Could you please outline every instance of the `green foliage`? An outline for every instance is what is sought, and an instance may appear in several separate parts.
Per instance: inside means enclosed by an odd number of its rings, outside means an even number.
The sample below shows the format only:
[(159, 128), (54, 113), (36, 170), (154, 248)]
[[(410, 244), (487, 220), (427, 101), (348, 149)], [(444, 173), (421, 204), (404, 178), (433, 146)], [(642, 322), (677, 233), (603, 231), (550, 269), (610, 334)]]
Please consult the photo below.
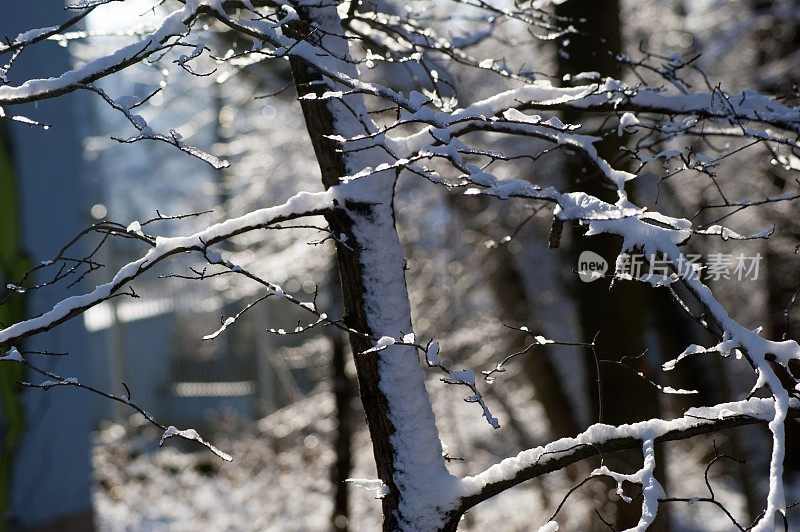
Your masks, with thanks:
[[(7, 514), (10, 503), (10, 486), (14, 452), (20, 439), (24, 425), (24, 414), (18, 384), (24, 378), (24, 368), (20, 363), (0, 363), (0, 426), (2, 437), (0, 441), (0, 532), (8, 529)], [(22, 276), (29, 266), (29, 262), (22, 251), (20, 239), (20, 225), (14, 172), (10, 146), (5, 128), (0, 123), (0, 279), (4, 287), (7, 282), (14, 282)], [(13, 297), (0, 307), (0, 323), (6, 325), (24, 320), (24, 309), (22, 297)]]

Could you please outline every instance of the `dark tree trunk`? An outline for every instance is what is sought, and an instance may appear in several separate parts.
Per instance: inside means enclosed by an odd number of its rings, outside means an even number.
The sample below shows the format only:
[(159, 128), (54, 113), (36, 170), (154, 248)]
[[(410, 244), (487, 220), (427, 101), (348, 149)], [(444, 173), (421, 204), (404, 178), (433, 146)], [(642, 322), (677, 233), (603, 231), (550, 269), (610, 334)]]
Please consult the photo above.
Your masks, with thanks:
[[(379, 387), (380, 378), (377, 365), (377, 357), (356, 355), (372, 347), (369, 339), (357, 334), (350, 334), (350, 340), (356, 364), (360, 396), (371, 437), (378, 475), (389, 488), (389, 494), (382, 498), (384, 529), (392, 530), (397, 528), (395, 511), (399, 502), (399, 492), (392, 479), (394, 475), (393, 452), (389, 437), (395, 430), (388, 416), (387, 401)], [(337, 143), (324, 136), (336, 133), (332, 116), (325, 100), (300, 100), (306, 124), (320, 169), (324, 186), (328, 188), (339, 183), (339, 178), (347, 174), (344, 161)], [(346, 324), (353, 329), (371, 335), (365, 309), (362, 279), (366, 274), (359, 258), (358, 248), (351, 245), (350, 249), (337, 242), (337, 258)], [(291, 63), (295, 86), (299, 96), (314, 93), (322, 94), (326, 88), (321, 76), (307, 67), (304, 63), (292, 56)], [(341, 205), (335, 213), (327, 216), (327, 221), (334, 232), (347, 235), (349, 243), (358, 242), (352, 231), (353, 221), (348, 211), (354, 208), (370, 211), (368, 206)]]
[(352, 468), (352, 422), (351, 417), (353, 391), (351, 380), (346, 373), (346, 349), (341, 333), (337, 330), (332, 332), (333, 349), (332, 368), (332, 377), (337, 419), (336, 436), (334, 447), (336, 459), (332, 469), (332, 482), (334, 489), (334, 507), (332, 515), (332, 525), (335, 530), (344, 531), (348, 530), (349, 515), (349, 493), (347, 479)]
[[(609, 279), (602, 279), (589, 283), (576, 281), (573, 292), (584, 337), (589, 340), (597, 333), (595, 351), (586, 350), (584, 357), (587, 396), (595, 420), (614, 425), (660, 417), (659, 399), (653, 387), (623, 368), (602, 361), (618, 362), (624, 357), (641, 355), (646, 349), (644, 314), (652, 305), (651, 288), (629, 282), (618, 282), (609, 290)], [(622, 74), (612, 52), (622, 51), (618, 0), (599, 2), (592, 0), (568, 0), (557, 7), (557, 14), (572, 18), (579, 33), (567, 36), (569, 41), (559, 56), (559, 76), (597, 70), (603, 76), (618, 77)], [(579, 190), (611, 203), (617, 202), (616, 194), (602, 176), (589, 169), (587, 162), (578, 156), (568, 156), (563, 168), (572, 190)], [(571, 244), (570, 264), (577, 265), (580, 253), (589, 249), (606, 259), (612, 271), (620, 245), (619, 239), (605, 235), (584, 237), (582, 228), (576, 227)], [(635, 526), (641, 514), (640, 505), (619, 501), (613, 524), (620, 529)], [(642, 459), (641, 453), (633, 453), (605, 458), (608, 465), (625, 471), (639, 469)], [(636, 370), (652, 377), (659, 363), (642, 357), (634, 362)], [(618, 146), (598, 146), (599, 155), (613, 163), (619, 154)], [(591, 116), (575, 112), (565, 112), (564, 121), (571, 123), (591, 123)], [(666, 530), (668, 521), (663, 505), (650, 531)], [(598, 387), (595, 355), (600, 360), (601, 396)], [(659, 470), (663, 471), (663, 453), (659, 450), (657, 460)]]
[[(345, 324), (351, 329), (350, 342), (354, 356), (360, 396), (371, 440), (378, 476), (386, 490), (382, 500), (384, 530), (415, 529), (435, 515), (423, 502), (434, 496), (437, 483), (421, 482), (423, 478), (435, 478), (442, 482), (454, 480), (446, 469), (431, 404), (424, 385), (424, 374), (415, 348), (398, 345), (368, 352), (378, 338), (390, 334), (392, 338), (412, 332), (410, 306), (405, 280), (402, 248), (395, 228), (394, 205), (395, 171), (381, 171), (370, 175), (358, 184), (358, 191), (366, 197), (360, 202), (348, 200), (334, 201), (334, 211), (325, 216), (330, 228), (337, 236), (337, 261), (342, 292)], [(340, 179), (387, 155), (380, 150), (344, 154), (338, 144), (325, 136), (335, 134), (354, 135), (370, 120), (359, 96), (352, 96), (347, 103), (336, 99), (303, 99), (300, 104), (326, 189), (340, 184)], [(299, 21), (291, 23), (293, 31), (311, 41), (321, 40), (320, 46), (345, 74), (357, 76), (353, 66), (345, 58), (348, 52), (336, 6), (332, 3), (298, 6)], [(294, 56), (290, 60), (295, 86), (300, 96), (340, 89)]]
[[(797, 339), (800, 335), (800, 306), (797, 302), (797, 292), (800, 288), (800, 258), (795, 250), (800, 232), (800, 223), (785, 210), (768, 218), (775, 224), (775, 232), (768, 245), (762, 265), (762, 272), (767, 275), (768, 335), (772, 340)], [(800, 25), (795, 17), (787, 17), (781, 8), (791, 7), (795, 12), (800, 8), (800, 2), (793, 0), (780, 5), (762, 0), (752, 0), (751, 5), (753, 17), (759, 16), (770, 24), (761, 24), (756, 32), (754, 41), (757, 48), (759, 61), (766, 72), (758, 76), (759, 89), (767, 93), (771, 93), (782, 99), (789, 96), (788, 104), (798, 105), (797, 85), (800, 81), (796, 54), (800, 43)], [(779, 195), (793, 190), (794, 179), (778, 168), (772, 167), (765, 171), (765, 186), (771, 181)], [(786, 421), (786, 449), (800, 449), (800, 424), (795, 421)], [(787, 452), (784, 461), (785, 471), (800, 477), (800, 453)], [(800, 368), (792, 368), (800, 377)]]
[[(486, 251), (484, 267), (494, 294), (499, 316), (503, 323), (510, 325), (526, 325), (533, 331), (537, 330), (537, 316), (523, 280), (523, 275), (513, 255), (505, 245)], [(563, 388), (560, 377), (546, 349), (538, 349), (529, 353), (519, 362), (522, 366), (524, 375), (533, 385), (537, 397), (544, 407), (551, 434), (556, 438), (572, 436), (580, 432), (579, 425), (569, 398)], [(475, 212), (468, 210), (467, 205), (463, 198), (452, 198), (451, 206), (467, 227), (472, 227), (479, 231), (486, 228), (477, 227), (475, 221), (476, 217)], [(526, 337), (520, 334), (510, 334), (508, 343), (504, 346), (510, 353), (525, 349)], [(497, 202), (483, 201), (479, 198), (471, 198), (472, 204), (478, 209), (497, 207)], [(504, 231), (502, 223), (493, 223), (492, 232)], [(534, 443), (526, 440), (523, 445), (531, 445)]]

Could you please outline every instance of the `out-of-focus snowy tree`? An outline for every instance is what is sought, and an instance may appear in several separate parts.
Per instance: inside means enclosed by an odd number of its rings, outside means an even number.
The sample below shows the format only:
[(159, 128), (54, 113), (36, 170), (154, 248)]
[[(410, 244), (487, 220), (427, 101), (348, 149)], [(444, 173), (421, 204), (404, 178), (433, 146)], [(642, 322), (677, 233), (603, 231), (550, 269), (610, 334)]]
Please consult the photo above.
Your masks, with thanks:
[[(353, 480), (380, 498), (384, 529), (452, 530), (472, 519), (468, 511), (507, 489), (561, 470), (576, 487), (540, 488), (544, 509), (531, 518), (546, 531), (581, 520), (561, 509), (574, 493), (596, 477), (611, 481), (617, 509), (597, 509), (590, 526), (665, 527), (666, 503), (679, 524), (694, 512), (716, 512), (728, 527), (771, 530), (790, 520), (792, 485), (784, 482), (788, 423), (795, 423), (798, 389), (794, 369), (800, 350), (795, 340), (763, 336), (756, 305), (726, 309), (708, 287), (717, 287), (723, 256), (746, 259), (774, 232), (755, 212), (791, 204), (799, 196), (793, 184), (775, 195), (738, 170), (758, 153), (782, 163), (797, 157), (798, 108), (761, 92), (710, 82), (691, 53), (666, 55), (647, 47), (631, 50), (566, 7), (540, 2), (482, 2), (412, 3), (193, 1), (162, 4), (147, 27), (131, 25), (130, 43), (51, 78), (5, 83), (0, 89), (3, 118), (37, 128), (47, 118), (15, 115), (14, 106), (77, 91), (91, 91), (128, 122), (116, 138), (126, 144), (160, 141), (206, 164), (224, 220), (204, 226), (202, 217), (97, 223), (81, 237), (133, 240), (146, 249), (89, 292), (64, 299), (50, 311), (6, 326), (0, 333), (4, 365), (21, 364), (44, 375), (28, 387), (83, 386), (140, 411), (167, 438), (193, 439), (227, 461), (231, 456), (191, 430), (162, 425), (126, 395), (104, 393), (75, 378), (42, 371), (31, 357), (36, 336), (115, 297), (139, 297), (135, 285), (168, 258), (190, 254), (196, 261), (174, 260), (170, 275), (222, 284), (233, 302), (247, 296), (252, 302), (233, 311), (205, 338), (211, 342), (237, 328), (239, 318), (262, 304), (288, 305), (305, 318), (293, 329), (272, 328), (274, 334), (299, 334), (321, 326), (348, 333), (378, 478)], [(686, 464), (665, 465), (662, 444), (749, 423), (768, 427), (766, 445), (748, 447), (765, 492), (748, 496), (750, 514), (711, 488), (710, 469), (731, 457), (711, 443), (704, 446), (708, 468), (695, 471), (695, 493), (684, 495)], [(689, 367), (739, 375), (735, 385), (704, 391), (702, 407), (678, 402), (659, 408), (660, 394), (696, 394), (666, 385), (662, 373)], [(76, 2), (77, 16), (60, 25), (22, 33), (0, 48), (7, 58), (3, 81), (13, 72), (14, 57), (45, 39), (81, 40), (70, 28), (91, 10), (115, 10), (115, 1)], [(310, 273), (324, 271), (332, 245), (335, 249), (344, 310), (316, 295)], [(56, 283), (86, 276), (100, 265), (91, 257), (75, 262), (61, 256), (37, 267)], [(707, 332), (674, 339), (672, 314), (651, 313), (642, 293), (673, 299), (673, 308)], [(512, 429), (500, 438), (509, 456), (492, 466), (472, 438), (504, 422)], [(211, 139), (192, 124), (165, 124), (164, 105), (197, 107), (196, 120), (217, 122)], [(550, 313), (544, 311), (567, 280), (577, 287), (577, 276), (597, 295)], [(544, 254), (547, 239), (553, 248), (602, 241), (598, 256), (569, 251), (569, 271)], [(168, 96), (170, 67), (196, 77), (208, 90)], [(310, 144), (305, 162), (283, 160), (296, 138), (301, 115)], [(131, 94), (111, 81), (119, 71), (144, 67), (140, 89)], [(285, 271), (273, 252), (296, 258), (307, 239), (296, 231), (317, 232), (320, 243)], [(693, 30), (677, 28), (666, 44), (696, 46)], [(165, 181), (185, 180), (186, 194), (194, 194), (192, 176), (175, 176), (166, 168), (153, 170)], [(10, 300), (33, 288), (29, 276), (8, 285)], [(753, 263), (728, 264), (728, 277), (754, 275)], [(521, 408), (532, 381), (542, 410)], [(274, 104), (288, 82), (300, 105)], [(625, 448), (636, 451), (633, 468), (610, 457)], [(716, 264), (702, 272), (690, 258), (701, 251)], [(454, 389), (433, 382), (430, 396), (423, 367)], [(454, 394), (474, 406), (453, 413)], [(590, 457), (600, 457), (589, 468), (572, 466)], [(690, 18), (677, 3), (671, 16)], [(451, 423), (437, 428), (434, 412)], [(674, 494), (664, 475), (678, 479)]]

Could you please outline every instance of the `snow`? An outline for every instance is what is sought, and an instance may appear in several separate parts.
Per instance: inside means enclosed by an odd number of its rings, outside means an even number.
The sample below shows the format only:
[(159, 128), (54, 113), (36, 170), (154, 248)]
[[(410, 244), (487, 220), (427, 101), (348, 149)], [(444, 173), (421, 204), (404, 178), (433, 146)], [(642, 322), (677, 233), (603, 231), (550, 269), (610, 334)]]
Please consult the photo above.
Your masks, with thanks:
[(473, 371), (469, 370), (458, 370), (456, 371), (450, 371), (449, 373), (450, 377), (454, 380), (462, 383), (474, 385), (475, 383), (475, 376)]
[(182, 430), (178, 429), (174, 426), (171, 425), (166, 428), (161, 437), (159, 444), (162, 447), (166, 440), (173, 437), (178, 437), (189, 440), (196, 441), (205, 446), (212, 452), (223, 460), (228, 462), (233, 461), (232, 456), (218, 449), (214, 446), (203, 439), (195, 429), (191, 428)]
[(556, 194), (546, 190), (541, 195), (549, 194), (553, 196), (558, 204), (554, 213), (561, 220), (617, 220), (627, 219), (643, 212), (641, 209), (609, 204), (582, 192), (575, 192), (563, 194)]
[(140, 99), (135, 96), (131, 95), (124, 95), (116, 99), (116, 103), (125, 109), (129, 110), (133, 108), (141, 103)]
[(503, 111), (502, 116), (510, 121), (514, 121), (526, 123), (531, 124), (538, 124), (542, 122), (541, 116), (537, 114), (533, 115), (528, 115), (514, 108), (510, 108)]
[(785, 498), (781, 479), (783, 471), (783, 455), (785, 451), (784, 423), (788, 406), (788, 395), (777, 376), (765, 359), (765, 355), (772, 352), (775, 346), (780, 352), (788, 348), (793, 358), (800, 354), (800, 348), (796, 343), (778, 346), (759, 336), (757, 331), (749, 331), (731, 319), (706, 286), (690, 274), (688, 264), (675, 246), (688, 238), (687, 231), (649, 226), (636, 217), (626, 219), (590, 222), (588, 234), (608, 232), (620, 235), (624, 240), (622, 249), (631, 249), (639, 245), (643, 248), (646, 256), (663, 255), (667, 257), (691, 293), (701, 301), (714, 321), (722, 328), (726, 341), (717, 346), (723, 354), (736, 350), (743, 352), (772, 390), (775, 401), (769, 428), (773, 436), (772, 454), (770, 465), (770, 487), (767, 499), (766, 517), (756, 525), (755, 530), (770, 530), (773, 526), (773, 515), (777, 512), (785, 513)]
[(751, 235), (743, 235), (723, 226), (714, 224), (704, 229), (695, 229), (693, 232), (697, 234), (710, 235), (719, 235), (723, 241), (730, 240), (744, 240), (765, 239), (772, 235), (775, 228), (773, 226)]
[(376, 491), (376, 498), (380, 499), (389, 494), (389, 488), (379, 479), (371, 479), (349, 478), (345, 480), (367, 490)]
[(623, 481), (641, 485), (643, 498), (641, 518), (635, 527), (628, 529), (632, 532), (644, 532), (655, 519), (658, 506), (658, 500), (666, 498), (666, 494), (660, 484), (655, 478), (653, 473), (656, 466), (654, 444), (653, 438), (648, 438), (643, 441), (644, 464), (642, 468), (633, 474), (623, 474), (612, 471), (604, 465), (592, 471), (591, 476), (609, 476), (617, 482), (617, 494), (626, 501), (630, 503), (632, 499), (623, 493)]
[(85, 82), (105, 71), (120, 69), (130, 57), (145, 56), (156, 51), (159, 45), (171, 37), (185, 34), (188, 30), (185, 21), (194, 15), (198, 6), (198, 2), (187, 2), (183, 9), (177, 10), (164, 18), (159, 28), (140, 41), (121, 48), (113, 53), (89, 62), (81, 67), (64, 73), (57, 78), (39, 79), (28, 80), (19, 86), (3, 85), (0, 89), (0, 103), (21, 103), (35, 99), (45, 97), (60, 90)]
[(426, 352), (426, 357), (427, 363), (431, 366), (440, 366), (441, 363), (438, 357), (439, 349), (439, 343), (434, 341), (428, 345)]
[[(456, 479), (447, 472), (432, 409), (424, 384), (425, 377), (414, 347), (397, 344), (393, 339), (403, 331), (413, 330), (410, 319), (410, 309), (403, 271), (404, 260), (403, 251), (394, 228), (394, 215), (391, 204), (395, 174), (391, 169), (392, 159), (380, 148), (346, 152), (345, 165), (349, 174), (355, 174), (366, 168), (382, 168), (363, 180), (355, 180), (340, 185), (352, 199), (362, 198), (372, 205), (367, 217), (353, 212), (353, 236), (359, 247), (360, 261), (364, 264), (382, 264), (381, 268), (368, 268), (362, 280), (364, 310), (371, 335), (380, 338), (377, 353), (380, 378), (378, 385), (387, 402), (390, 421), (395, 430), (388, 436), (395, 451), (393, 480), (402, 495), (397, 509), (401, 529), (434, 529), (440, 527), (442, 516), (435, 508), (447, 506), (455, 495)], [(359, 81), (355, 66), (341, 58), (348, 58), (346, 41), (333, 37), (342, 32), (335, 6), (310, 7), (311, 17), (322, 30), (325, 55), (305, 47), (303, 43), (293, 48), (292, 52), (309, 58), (333, 79), (368, 90), (372, 87)], [(352, 137), (377, 128), (370, 120), (361, 95), (345, 96), (347, 107), (335, 100), (326, 100), (334, 119), (334, 129), (345, 137)], [(395, 92), (394, 97), (401, 99), (422, 118), (433, 112), (422, 106), (430, 99), (421, 94), (411, 92), (409, 102)], [(334, 83), (331, 90), (341, 90)]]
[(185, 66), (186, 62), (190, 61), (190, 60), (200, 56), (205, 49), (205, 43), (198, 43), (192, 51), (188, 56), (184, 54), (180, 55), (176, 61), (180, 66)]
[(17, 348), (12, 346), (7, 352), (6, 354), (0, 357), (0, 361), (11, 361), (22, 362), (23, 358)]
[(377, 342), (375, 347), (378, 349), (382, 349), (387, 347), (396, 343), (395, 339), (389, 336), (382, 336)]
[(206, 260), (211, 263), (215, 263), (219, 264), (223, 263), (223, 259), (221, 254), (217, 251), (211, 250), (207, 250), (205, 253)]
[(38, 38), (45, 34), (53, 32), (57, 30), (57, 26), (48, 27), (37, 29), (33, 29), (20, 34), (15, 38), (13, 44), (18, 44), (28, 42)]
[(299, 17), (295, 9), (291, 6), (287, 4), (281, 5), (281, 9), (286, 15), (281, 18), (275, 23), (271, 26), (274, 28), (277, 28), (290, 22), (299, 20)]
[(363, 354), (373, 353), (387, 349), (389, 346), (394, 345), (397, 341), (393, 338), (389, 336), (382, 336), (375, 344), (373, 347), (364, 351)]
[(677, 394), (681, 395), (690, 394), (697, 394), (700, 392), (696, 390), (677, 389), (667, 386), (662, 387), (658, 386), (664, 393), (671, 394)]
[[(775, 526), (774, 516), (787, 510), (782, 480), (788, 396), (767, 359), (786, 365), (800, 356), (797, 342), (770, 342), (731, 319), (708, 288), (692, 275), (678, 247), (694, 234), (716, 235), (725, 240), (769, 237), (771, 228), (749, 236), (719, 225), (694, 230), (691, 221), (650, 212), (629, 203), (625, 187), (636, 175), (613, 167), (597, 153), (598, 137), (576, 133), (581, 125), (564, 123), (546, 113), (561, 109), (624, 109), (616, 134), (634, 133), (640, 123), (635, 113), (690, 115), (659, 127), (662, 132), (678, 132), (696, 126), (699, 117), (712, 117), (735, 124), (744, 119), (797, 132), (799, 111), (752, 91), (730, 96), (722, 92), (674, 94), (602, 78), (594, 71), (571, 77), (584, 86), (556, 87), (546, 81), (525, 84), (451, 112), (443, 111), (423, 92), (405, 89), (407, 94), (361, 80), (355, 61), (351, 61), (335, 6), (304, 2), (320, 32), (320, 46), (293, 40), (281, 27), (299, 18), (294, 8), (282, 3), (278, 17), (236, 21), (225, 14), (220, 0), (192, 1), (166, 17), (158, 28), (138, 42), (54, 78), (28, 81), (19, 86), (0, 86), (0, 104), (43, 99), (121, 67), (134, 55), (144, 57), (156, 51), (162, 44), (187, 33), (200, 5), (209, 6), (230, 25), (258, 32), (275, 51), (309, 61), (325, 76), (329, 90), (319, 97), (333, 114), (335, 139), (345, 145), (344, 158), (347, 174), (341, 184), (324, 193), (300, 193), (281, 206), (258, 210), (184, 237), (157, 237), (155, 246), (142, 257), (122, 267), (110, 281), (85, 294), (66, 298), (44, 314), (0, 330), (0, 344), (13, 342), (48, 329), (111, 297), (137, 276), (170, 255), (190, 251), (203, 252), (211, 263), (223, 260), (207, 247), (219, 241), (284, 219), (320, 213), (346, 201), (368, 203), (368, 215), (353, 211), (353, 243), (363, 264), (381, 266), (365, 269), (362, 285), (367, 328), (376, 345), (364, 352), (377, 359), (379, 389), (385, 398), (394, 431), (388, 435), (395, 454), (393, 479), (383, 479), (400, 489), (399, 520), (403, 530), (440, 528), (444, 509), (456, 507), (460, 497), (477, 495), (485, 487), (523, 477), (530, 468), (561, 456), (580, 446), (601, 444), (615, 438), (635, 438), (642, 442), (642, 469), (626, 475), (602, 466), (593, 473), (614, 478), (642, 485), (642, 516), (634, 530), (644, 530), (654, 519), (663, 490), (655, 477), (654, 441), (669, 432), (703, 426), (712, 420), (745, 415), (768, 421), (772, 437), (766, 517), (754, 529), (768, 530)], [(442, 456), (442, 446), (417, 352), (413, 342), (410, 306), (403, 273), (404, 253), (394, 227), (393, 199), (397, 170), (421, 158), (436, 157), (450, 163), (473, 185), (465, 194), (482, 194), (504, 199), (515, 197), (553, 202), (559, 220), (576, 220), (588, 227), (587, 236), (608, 233), (622, 237), (622, 253), (641, 248), (647, 256), (663, 256), (678, 273), (666, 276), (646, 275), (637, 279), (658, 287), (682, 280), (713, 324), (723, 331), (723, 341), (711, 349), (693, 345), (662, 367), (668, 371), (687, 356), (713, 352), (745, 358), (757, 372), (756, 387), (768, 385), (774, 397), (692, 409), (676, 420), (655, 419), (622, 426), (595, 425), (576, 436), (524, 451), (477, 474), (460, 480), (446, 469)], [(582, 192), (562, 193), (552, 187), (542, 188), (521, 179), (505, 179), (463, 159), (476, 152), (459, 136), (472, 128), (488, 132), (508, 132), (571, 148), (585, 155), (616, 190), (618, 202), (609, 204)], [(491, 426), (499, 426), (477, 389), (473, 370), (446, 370), (439, 358), (439, 343), (431, 341), (426, 350), (426, 363), (448, 373), (445, 382), (469, 386), (473, 393), (465, 400), (480, 403)], [(384, 131), (371, 119), (362, 94), (376, 96), (398, 105), (400, 120)], [(208, 445), (194, 429), (180, 430), (170, 425), (160, 440), (178, 436)], [(688, 159), (679, 149), (669, 148), (650, 156), (641, 156), (640, 161)], [(741, 129), (739, 137), (781, 140), (771, 129)], [(352, 479), (357, 483), (385, 494), (389, 486), (377, 479)], [(141, 115), (131, 115), (142, 136), (155, 135)], [(204, 45), (196, 44), (193, 52), (178, 59), (180, 65), (204, 52)], [(236, 320), (230, 316), (206, 340), (214, 339)], [(47, 28), (19, 35), (16, 42), (38, 38)], [(699, 153), (695, 163), (704, 169), (715, 162)], [(417, 133), (395, 139), (389, 134), (413, 127)], [(43, 387), (78, 383), (73, 379), (42, 382)], [(127, 110), (138, 103), (125, 95), (117, 103)], [(139, 221), (131, 222), (126, 231), (143, 236)], [(13, 347), (0, 360), (23, 360)], [(481, 62), (483, 68), (500, 68), (494, 59)], [(556, 531), (559, 524), (550, 521), (539, 530)], [(665, 393), (687, 393), (691, 391), (662, 387)], [(543, 336), (533, 337), (538, 344), (552, 343)], [(285, 297), (283, 290), (274, 284), (273, 294)], [(794, 161), (781, 157), (776, 161), (791, 166)], [(231, 457), (210, 447), (227, 461)], [(181, 135), (171, 130), (176, 143)], [(484, 38), (478, 32), (468, 39)]]
[(640, 123), (637, 117), (633, 113), (629, 112), (625, 112), (620, 119), (619, 124), (617, 131), (618, 136), (622, 136), (623, 132), (629, 132), (629, 129), (639, 124)]
[(596, 71), (589, 71), (587, 72), (582, 72), (571, 76), (570, 79), (572, 81), (599, 81), (602, 77), (600, 73)]
[(126, 228), (126, 232), (138, 235), (143, 236), (141, 225), (139, 221), (132, 221)]
[(223, 332), (231, 325), (236, 321), (236, 317), (229, 317), (225, 319), (221, 327), (214, 332), (210, 334), (203, 336), (202, 340), (212, 340), (218, 336)]
[[(380, 351), (378, 366), (381, 377), (379, 385), (388, 402), (390, 420), (396, 431), (389, 437), (396, 452), (394, 480), (404, 495), (401, 499), (399, 511), (405, 522), (401, 527), (411, 529), (432, 529), (439, 525), (440, 514), (433, 509), (446, 505), (454, 495), (455, 479), (445, 469), (438, 432), (424, 385), (425, 375), (419, 363), (414, 347), (393, 344), (391, 340), (398, 331), (411, 330), (409, 305), (402, 270), (404, 262), (401, 248), (393, 229), (393, 217), (386, 198), (371, 210), (371, 224), (355, 224), (355, 237), (361, 248), (361, 260), (368, 264), (377, 261), (386, 266), (369, 270), (368, 277), (364, 279), (365, 297), (365, 308), (370, 329), (382, 338), (386, 347)], [(391, 191), (377, 173), (369, 179), (375, 181), (375, 191), (382, 190), (382, 195)]]
[(219, 223), (191, 235), (180, 237), (156, 237), (156, 247), (151, 249), (141, 258), (122, 267), (110, 282), (98, 286), (91, 292), (66, 298), (58, 303), (49, 311), (39, 316), (25, 320), (0, 330), (0, 343), (6, 343), (47, 329), (70, 318), (107, 299), (128, 282), (166, 257), (189, 250), (204, 251), (209, 244), (229, 236), (260, 228), (280, 220), (315, 214), (331, 206), (334, 198), (338, 197), (339, 189), (332, 189), (325, 192), (313, 193), (301, 192), (291, 198), (283, 205), (256, 210), (242, 216)]
[(537, 532), (557, 532), (559, 529), (559, 524), (554, 521), (550, 521), (544, 525), (540, 527), (539, 527)]
[(675, 368), (676, 365), (683, 359), (696, 354), (716, 352), (715, 348), (708, 349), (698, 345), (692, 344), (685, 349), (682, 353), (675, 358), (663, 363), (661, 368), (665, 371), (669, 371)]
[(742, 415), (764, 420), (773, 419), (776, 402), (772, 399), (752, 398), (748, 400), (720, 404), (712, 407), (689, 408), (682, 417), (672, 420), (653, 419), (636, 423), (616, 426), (601, 424), (592, 425), (585, 431), (575, 437), (563, 438), (542, 446), (520, 452), (515, 456), (507, 458), (476, 475), (466, 477), (461, 480), (461, 496), (465, 497), (478, 494), (488, 485), (512, 480), (525, 473), (526, 468), (546, 465), (549, 461), (558, 459), (584, 445), (596, 445), (620, 438), (635, 438), (643, 441), (652, 440), (671, 431), (686, 429), (704, 425), (719, 419)]

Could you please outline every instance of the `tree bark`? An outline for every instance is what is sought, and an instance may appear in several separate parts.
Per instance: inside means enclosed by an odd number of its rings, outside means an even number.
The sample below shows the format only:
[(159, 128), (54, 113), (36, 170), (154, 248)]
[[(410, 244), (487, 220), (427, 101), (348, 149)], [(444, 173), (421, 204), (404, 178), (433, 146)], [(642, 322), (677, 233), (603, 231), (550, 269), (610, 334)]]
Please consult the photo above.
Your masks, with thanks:
[(351, 400), (353, 396), (350, 379), (346, 373), (345, 346), (341, 331), (335, 330), (331, 336), (333, 344), (332, 376), (337, 418), (337, 427), (335, 445), (336, 460), (332, 468), (332, 482), (334, 490), (334, 507), (332, 515), (332, 524), (335, 531), (347, 531), (349, 518), (349, 492), (346, 480), (350, 477), (350, 472), (352, 468), (352, 441)]
[[(395, 511), (399, 504), (399, 493), (394, 481), (393, 451), (389, 436), (396, 431), (388, 415), (388, 403), (379, 386), (380, 377), (376, 356), (358, 355), (371, 347), (373, 342), (359, 334), (350, 334), (350, 340), (356, 364), (360, 396), (369, 430), (379, 478), (388, 486), (389, 492), (382, 500), (385, 530), (397, 529)], [(330, 228), (338, 234), (347, 236), (348, 248), (337, 242), (337, 261), (345, 313), (345, 323), (351, 328), (371, 336), (377, 334), (369, 326), (366, 313), (363, 278), (366, 274), (364, 266), (359, 258), (358, 243), (352, 229), (354, 222), (350, 214), (357, 209), (369, 214), (372, 207), (365, 205), (345, 205), (326, 218)], [(325, 188), (338, 184), (338, 178), (347, 174), (342, 156), (336, 144), (324, 136), (336, 133), (332, 116), (326, 105), (319, 100), (301, 100), (307, 128), (312, 141)], [(320, 94), (324, 91), (323, 78), (297, 59), (291, 58), (295, 86), (300, 96), (315, 92)]]
[[(429, 483), (432, 478), (446, 483), (455, 480), (446, 470), (430, 401), (424, 386), (424, 375), (415, 348), (405, 346), (391, 346), (383, 350), (366, 353), (380, 336), (397, 337), (412, 332), (410, 308), (404, 274), (404, 260), (394, 221), (394, 197), (395, 173), (384, 171), (362, 178), (354, 184), (365, 199), (359, 202), (347, 201), (326, 217), (330, 227), (337, 235), (345, 236), (337, 244), (337, 258), (346, 324), (355, 331), (350, 337), (357, 373), (360, 396), (372, 443), (378, 474), (388, 491), (382, 500), (384, 530), (429, 528), (431, 517), (439, 515), (434, 506), (440, 482)], [(384, 154), (369, 149), (344, 155), (339, 144), (325, 137), (334, 134), (346, 134), (371, 124), (360, 96), (346, 97), (346, 105), (338, 99), (301, 100), (302, 108), (325, 188), (340, 185), (340, 178), (362, 169)], [(292, 29), (310, 41), (321, 40), (321, 48), (332, 53), (330, 59), (340, 61), (342, 71), (354, 77), (359, 74), (347, 60), (347, 46), (335, 4), (298, 7), (299, 19)], [(320, 94), (340, 88), (293, 56), (290, 62), (298, 95)], [(311, 22), (325, 30), (312, 32)]]

